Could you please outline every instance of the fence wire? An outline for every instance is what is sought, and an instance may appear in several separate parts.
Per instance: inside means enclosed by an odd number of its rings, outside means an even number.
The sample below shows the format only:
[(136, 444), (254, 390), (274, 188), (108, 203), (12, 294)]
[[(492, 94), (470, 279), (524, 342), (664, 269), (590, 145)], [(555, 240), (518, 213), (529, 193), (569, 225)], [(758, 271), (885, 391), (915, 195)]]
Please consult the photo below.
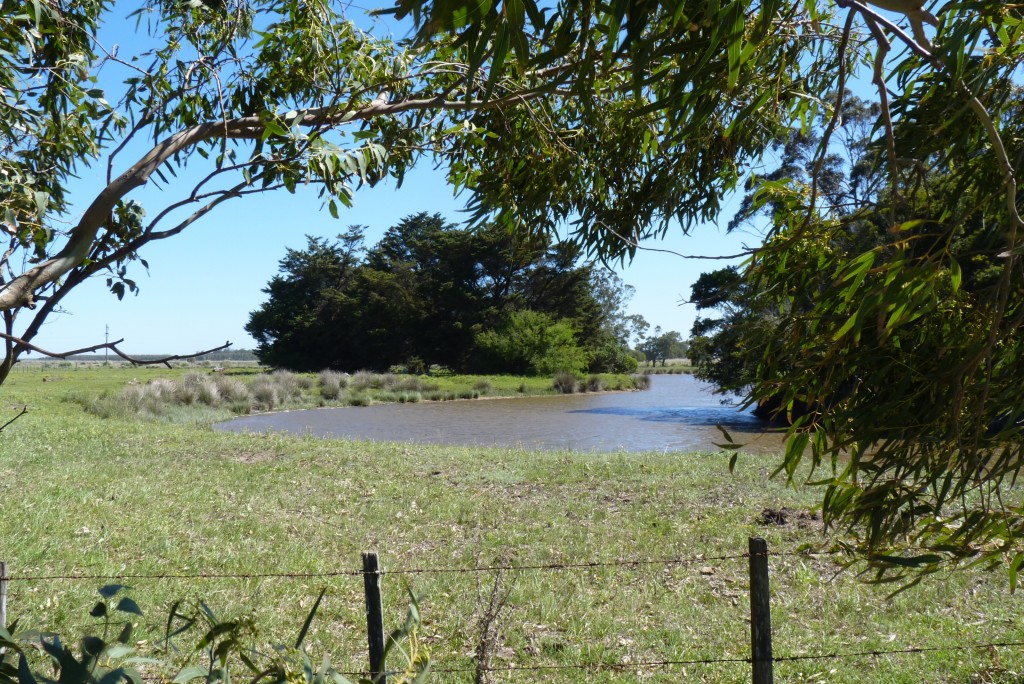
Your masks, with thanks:
[[(752, 555), (748, 553), (708, 556), (701, 554), (689, 557), (603, 561), (590, 561), (513, 565), (496, 565), (465, 567), (415, 567), (390, 570), (383, 569), (375, 573), (382, 576), (393, 575), (459, 574), (500, 572), (537, 571), (550, 571), (612, 567), (629, 567), (633, 568), (658, 565), (690, 565), (700, 563), (747, 559)], [(120, 580), (207, 579), (268, 579), (281, 578), (304, 579), (329, 578), (348, 576), (362, 576), (368, 573), (361, 570), (340, 570), (336, 571), (291, 571), (256, 573), (209, 572), (185, 573), (178, 572), (158, 573), (82, 573), (31, 575), (20, 575), (12, 572), (5, 577), (0, 577), (1, 581)], [(810, 557), (827, 554), (800, 552), (768, 552), (768, 557)], [(752, 554), (758, 556), (765, 554)]]
[[(656, 669), (690, 665), (753, 664), (754, 660), (749, 657), (720, 657), (701, 659), (673, 659), (610, 663), (589, 663), (546, 665), (520, 665), (476, 667), (472, 666), (430, 669), (431, 674), (460, 674), (477, 672), (500, 673), (556, 671), (572, 670), (583, 671), (624, 671), (642, 669)], [(773, 663), (805, 661), (838, 660), (899, 655), (910, 655), (927, 653), (958, 652), (999, 648), (1024, 648), (1024, 641), (1000, 641), (990, 643), (943, 647), (910, 647), (903, 649), (886, 649), (785, 656), (776, 656), (771, 659)], [(358, 677), (370, 677), (371, 673), (367, 671), (341, 672), (342, 675)], [(402, 671), (388, 671), (389, 676), (399, 675)]]

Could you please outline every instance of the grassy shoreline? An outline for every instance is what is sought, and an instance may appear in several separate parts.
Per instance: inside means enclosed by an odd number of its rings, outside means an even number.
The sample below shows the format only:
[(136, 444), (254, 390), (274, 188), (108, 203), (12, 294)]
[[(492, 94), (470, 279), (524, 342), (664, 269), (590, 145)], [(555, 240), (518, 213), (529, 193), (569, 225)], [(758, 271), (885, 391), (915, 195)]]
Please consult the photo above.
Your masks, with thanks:
[(269, 372), (257, 367), (240, 369), (222, 369), (216, 372), (185, 367), (171, 369), (96, 367), (66, 375), (39, 375), (41, 382), (76, 379), (80, 384), (99, 373), (108, 381), (121, 377), (122, 383), (94, 392), (77, 392), (68, 396), (87, 411), (101, 418), (157, 418), (174, 422), (202, 422), (224, 420), (234, 416), (311, 408), (369, 405), (379, 403), (408, 403), (475, 399), (641, 390), (649, 387), (650, 380), (646, 375), (597, 374), (582, 378), (566, 373), (558, 373), (553, 377), (489, 376), (448, 374), (427, 376), (359, 371), (354, 374), (325, 371), (315, 375), (279, 371)]
[[(205, 417), (183, 422), (90, 416), (70, 396), (117, 391), (131, 378), (98, 370), (48, 378), (16, 373), (0, 391), (8, 418), (25, 404), (31, 409), (0, 437), (0, 555), (17, 575), (335, 572), (356, 570), (363, 550), (378, 550), (387, 570), (583, 563), (686, 558), (692, 562), (536, 570), (516, 572), (494, 663), (498, 665), (556, 665), (745, 657), (748, 643), (745, 558), (747, 536), (764, 536), (774, 552), (795, 553), (803, 544), (829, 543), (813, 513), (817, 494), (768, 479), (775, 460), (742, 455), (732, 476), (721, 454), (597, 454), (325, 440), (298, 436), (218, 433)], [(783, 555), (771, 560), (776, 655), (941, 647), (1004, 640), (1022, 634), (1017, 597), (1009, 594), (1005, 575), (969, 569), (933, 578), (890, 599), (890, 588), (866, 585), (840, 567), (842, 556)], [(328, 597), (311, 633), (315, 650), (328, 650), (342, 669), (362, 670), (366, 659), (360, 577), (342, 575), (326, 578), (177, 579), (125, 581), (145, 611), (139, 639), (154, 640), (172, 600), (204, 600), (225, 615), (252, 615), (270, 642), (292, 638), (321, 586), (328, 586)], [(775, 666), (779, 682), (1018, 682), (1024, 659), (1020, 648), (782, 663)], [(472, 667), (477, 611), (494, 581), (490, 573), (414, 573), (384, 576), (385, 608), (389, 627), (403, 618), (405, 583), (422, 595), (422, 636), (438, 667)], [(9, 612), (29, 624), (74, 633), (86, 623), (99, 581), (11, 582)], [(748, 681), (748, 665), (738, 664), (544, 673), (544, 681)], [(785, 524), (764, 524), (764, 511), (790, 510)], [(433, 681), (466, 681), (467, 675), (436, 676)]]

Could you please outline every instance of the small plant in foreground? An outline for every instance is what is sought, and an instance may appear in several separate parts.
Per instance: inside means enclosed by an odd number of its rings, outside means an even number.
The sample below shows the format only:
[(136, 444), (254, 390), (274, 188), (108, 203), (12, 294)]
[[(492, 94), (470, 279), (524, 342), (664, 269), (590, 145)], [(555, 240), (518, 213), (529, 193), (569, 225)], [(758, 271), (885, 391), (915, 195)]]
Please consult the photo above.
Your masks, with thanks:
[[(258, 647), (258, 633), (251, 619), (222, 620), (202, 601), (193, 611), (182, 612), (180, 601), (172, 604), (162, 639), (164, 656), (172, 650), (189, 652), (188, 663), (173, 667), (162, 659), (136, 656), (133, 619), (142, 618), (142, 611), (134, 600), (126, 596), (114, 600), (127, 586), (110, 584), (99, 589), (101, 599), (89, 613), (100, 621), (91, 626), (76, 648), (66, 645), (56, 634), (34, 630), (19, 631), (16, 620), (9, 629), (0, 626), (0, 684), (140, 684), (149, 680), (187, 684), (195, 681), (214, 682), (247, 681), (251, 684), (352, 684), (334, 668), (326, 654), (317, 665), (304, 646), (305, 638), (327, 590), (321, 590), (292, 647), (278, 645), (265, 654)], [(410, 605), (404, 625), (389, 636), (384, 656), (398, 652), (405, 655), (398, 674), (388, 679), (396, 684), (411, 684), (426, 681), (431, 666), (429, 654), (418, 641), (419, 613), (416, 597), (410, 592)], [(197, 636), (192, 649), (179, 649), (174, 642)]]

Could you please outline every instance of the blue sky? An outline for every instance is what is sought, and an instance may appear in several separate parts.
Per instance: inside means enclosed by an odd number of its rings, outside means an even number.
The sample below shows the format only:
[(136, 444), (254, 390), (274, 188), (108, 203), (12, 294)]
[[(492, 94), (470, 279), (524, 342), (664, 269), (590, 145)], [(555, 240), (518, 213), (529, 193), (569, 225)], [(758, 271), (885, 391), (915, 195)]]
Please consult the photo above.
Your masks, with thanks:
[[(150, 263), (148, 271), (136, 262), (128, 273), (139, 284), (139, 295), (127, 294), (122, 302), (109, 292), (102, 276), (82, 285), (64, 300), (63, 312), (52, 316), (34, 343), (50, 351), (64, 351), (103, 342), (108, 325), (111, 341), (124, 338), (122, 349), (130, 353), (189, 353), (231, 341), (235, 349), (255, 346), (243, 329), (250, 313), (266, 299), (261, 290), (277, 271), (277, 266), (287, 247), (302, 248), (307, 234), (332, 238), (350, 224), (367, 225), (367, 244), (374, 244), (386, 229), (408, 214), (423, 211), (440, 213), (453, 222), (461, 222), (465, 197), (455, 198), (441, 171), (434, 170), (429, 160), (424, 160), (397, 190), (393, 182), (357, 191), (353, 209), (342, 209), (339, 221), (331, 218), (313, 191), (303, 188), (293, 195), (284, 191), (227, 202), (176, 237), (147, 246), (140, 255)], [(622, 278), (637, 289), (629, 309), (666, 330), (677, 330), (687, 336), (695, 315), (694, 307), (682, 304), (699, 273), (721, 266), (724, 262), (686, 259), (673, 254), (641, 250), (632, 262), (617, 269)], [(729, 235), (714, 225), (699, 227), (691, 237), (683, 236), (678, 228), (665, 240), (649, 243), (650, 248), (700, 255), (732, 254), (759, 243), (757, 235), (738, 233)], [(143, 204), (150, 216), (188, 191), (173, 181), (165, 191), (148, 185), (129, 196)], [(80, 211), (101, 187), (106, 169), (83, 169), (74, 190)], [(133, 40), (120, 32), (107, 38), (109, 44)], [(115, 175), (134, 160), (126, 154), (121, 167), (114, 169)], [(722, 216), (723, 227), (728, 220), (730, 202)], [(402, 27), (389, 27), (396, 34)]]

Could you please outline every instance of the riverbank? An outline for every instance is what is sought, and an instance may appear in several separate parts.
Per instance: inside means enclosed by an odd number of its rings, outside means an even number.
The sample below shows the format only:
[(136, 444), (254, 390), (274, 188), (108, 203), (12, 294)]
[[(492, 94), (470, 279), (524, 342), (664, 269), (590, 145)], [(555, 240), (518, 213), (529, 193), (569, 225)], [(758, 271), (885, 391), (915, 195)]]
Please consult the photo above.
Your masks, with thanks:
[[(746, 662), (634, 668), (629, 663), (747, 657), (746, 552), (748, 535), (763, 536), (776, 556), (771, 557), (775, 653), (779, 656), (940, 648), (1018, 639), (1021, 628), (1017, 601), (1008, 594), (1006, 574), (969, 569), (932, 578), (890, 599), (891, 586), (864, 585), (852, 571), (841, 572), (844, 555), (800, 555), (801, 546), (831, 544), (813, 510), (818, 491), (790, 488), (768, 477), (777, 462), (769, 457), (741, 456), (730, 476), (727, 456), (707, 453), (598, 454), (325, 440), (279, 435), (213, 433), (208, 423), (96, 417), (69, 398), (119, 387), (110, 377), (68, 375), (62, 377), (13, 376), (1, 390), (7, 420), (26, 404), (30, 412), (5, 429), (0, 440), (0, 555), (15, 576), (239, 574), (247, 577), (124, 579), (145, 612), (135, 636), (144, 651), (158, 642), (171, 601), (203, 599), (225, 618), (253, 616), (265, 641), (292, 641), (321, 586), (329, 590), (309, 636), (314, 653), (328, 650), (341, 670), (366, 667), (361, 577), (341, 574), (358, 569), (360, 551), (377, 550), (386, 570), (428, 570), (384, 577), (385, 614), (390, 628), (404, 617), (405, 584), (423, 596), (421, 638), (438, 668), (472, 667), (478, 632), (477, 616), (493, 585), (494, 573), (430, 571), (499, 565), (556, 566), (505, 574), (503, 588), (510, 592), (494, 648), (493, 666), (617, 665), (610, 670), (545, 670), (545, 682), (614, 681), (746, 681)], [(986, 649), (777, 663), (778, 682), (1018, 682), (1024, 659), (1019, 649)], [(8, 611), (25, 624), (58, 629), (72, 641), (80, 633), (102, 580), (11, 581)], [(436, 675), (434, 681), (467, 681), (463, 675)]]
[(171, 422), (218, 422), (237, 416), (281, 412), (312, 408), (447, 401), (487, 398), (522, 397), (643, 390), (650, 386), (646, 375), (598, 374), (582, 377), (560, 372), (553, 377), (490, 376), (443, 374), (418, 376), (405, 374), (358, 372), (353, 374), (325, 371), (318, 374), (300, 374), (283, 371), (270, 372), (258, 367), (229, 368), (214, 370), (187, 366), (174, 368), (94, 366), (87, 368), (68, 367), (62, 372), (23, 376), (45, 382), (71, 381), (74, 385), (88, 385), (89, 392), (72, 391), (68, 396), (89, 412), (101, 418), (155, 418)]

